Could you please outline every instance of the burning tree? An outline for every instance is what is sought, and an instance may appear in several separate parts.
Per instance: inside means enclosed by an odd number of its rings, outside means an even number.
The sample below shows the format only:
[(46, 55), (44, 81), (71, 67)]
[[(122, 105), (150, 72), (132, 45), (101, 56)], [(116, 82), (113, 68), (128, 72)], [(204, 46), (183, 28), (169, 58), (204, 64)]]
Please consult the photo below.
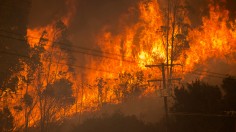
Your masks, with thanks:
[[(9, 1), (1, 0), (1, 4), (6, 6), (1, 6), (0, 9), (0, 15), (1, 19), (0, 26), (0, 47), (1, 51), (0, 60), (1, 64), (0, 75), (0, 100), (4, 102), (9, 98), (5, 96), (11, 94), (12, 94), (12, 97), (16, 92), (18, 87), (19, 79), (17, 76), (18, 72), (21, 71), (20, 61), (18, 60), (23, 57), (18, 55), (16, 55), (20, 53), (24, 56), (28, 56), (28, 53), (29, 45), (27, 45), (27, 41), (23, 38), (26, 33), (26, 28), (29, 9), (30, 1), (26, 0), (22, 1), (26, 4), (21, 3), (19, 5), (17, 0)], [(17, 3), (20, 7), (24, 6), (24, 8), (14, 8), (10, 5), (16, 5)], [(22, 31), (23, 35), (15, 34), (13, 33)], [(17, 39), (21, 39), (23, 41), (18, 41)], [(11, 15), (13, 14), (18, 14), (16, 15)], [(12, 36), (10, 37), (5, 37), (7, 36)], [(6, 105), (5, 103), (3, 104)]]
[(106, 93), (105, 85), (108, 83), (102, 78), (97, 78), (97, 80), (95, 81), (97, 81), (98, 95), (98, 107), (101, 107), (102, 106), (104, 102), (104, 98), (107, 98), (105, 97), (104, 96), (104, 91)]
[[(69, 52), (66, 53), (62, 51), (62, 47), (60, 44), (58, 45), (57, 41), (61, 39), (59, 38), (66, 39), (63, 35), (65, 31), (65, 25), (60, 21), (58, 21), (55, 25), (55, 31), (50, 34), (54, 37), (53, 38), (50, 42), (43, 38), (42, 37), (42, 41), (40, 41), (39, 46), (44, 47), (45, 47), (50, 44), (51, 44), (51, 48), (50, 49), (46, 49), (42, 52), (38, 54), (39, 56), (40, 61), (42, 65), (39, 66), (37, 70), (38, 71), (36, 80), (35, 78), (36, 84), (36, 92), (38, 96), (40, 115), (40, 121), (41, 131), (43, 131), (48, 129), (48, 125), (54, 121), (52, 120), (59, 119), (57, 114), (61, 113), (61, 112), (62, 107), (64, 110), (64, 117), (68, 107), (63, 99), (58, 100), (61, 96), (58, 92), (55, 94), (49, 92), (55, 92), (55, 90), (66, 90), (62, 88), (64, 87), (67, 89), (71, 90), (72, 84), (69, 82), (65, 82), (68, 81), (68, 80), (70, 76), (64, 71), (68, 71), (68, 69), (74, 69), (67, 66), (66, 60), (62, 58), (63, 54), (65, 57), (68, 53)], [(71, 91), (72, 92), (67, 95), (68, 97), (74, 92)], [(58, 87), (61, 83), (62, 87)], [(73, 100), (71, 97), (71, 102), (73, 102)], [(63, 70), (63, 67), (67, 67), (65, 68)]]
[(5, 132), (12, 132), (14, 128), (13, 125), (14, 121), (13, 123), (14, 118), (8, 107), (4, 107), (3, 110), (0, 111), (0, 131)]
[(43, 113), (45, 121), (45, 125), (48, 130), (48, 126), (51, 122), (52, 123), (56, 121), (58, 117), (57, 113), (61, 111), (63, 108), (64, 113), (62, 117), (65, 117), (66, 115), (66, 110), (74, 103), (75, 99), (73, 96), (72, 83), (70, 82), (66, 79), (59, 79), (61, 80), (56, 80), (54, 83), (47, 85), (46, 89), (43, 91), (44, 103), (44, 109)]
[(140, 71), (133, 74), (125, 72), (126, 73), (121, 73), (119, 76), (119, 86), (118, 90), (121, 90), (116, 92), (120, 93), (118, 94), (117, 95), (118, 99), (122, 101), (120, 102), (124, 102), (133, 98), (139, 97), (146, 89), (145, 82), (146, 78), (145, 80), (144, 73), (141, 71)]
[[(47, 41), (44, 37), (45, 37), (46, 33), (46, 31), (44, 31), (41, 36), (39, 41), (37, 45), (30, 49), (29, 58), (23, 58), (22, 61), (22, 66), (24, 69), (23, 73), (20, 75), (23, 85), (22, 89), (25, 90), (25, 93), (22, 99), (23, 99), (23, 101), (25, 112), (25, 131), (28, 131), (28, 127), (29, 117), (31, 114), (35, 106), (38, 102), (34, 97), (33, 99), (34, 93), (35, 95), (34, 90), (31, 89), (29, 93), (29, 88), (33, 85), (38, 87), (35, 81), (36, 81), (37, 78), (35, 76), (36, 74), (40, 74), (41, 73), (42, 65), (41, 58), (45, 52), (45, 51), (44, 47)], [(40, 91), (37, 92), (40, 93)], [(38, 88), (37, 90), (39, 90)]]

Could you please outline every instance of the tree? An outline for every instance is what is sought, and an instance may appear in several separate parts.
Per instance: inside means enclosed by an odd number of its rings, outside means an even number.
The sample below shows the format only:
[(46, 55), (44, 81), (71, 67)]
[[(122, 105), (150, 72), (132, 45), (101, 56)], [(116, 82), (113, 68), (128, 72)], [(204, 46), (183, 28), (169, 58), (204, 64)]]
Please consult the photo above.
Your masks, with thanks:
[(221, 108), (222, 104), (221, 101), (222, 95), (218, 86), (213, 86), (203, 82), (197, 80), (189, 84), (188, 83), (186, 89), (183, 85), (181, 88), (176, 88), (175, 91), (175, 98), (174, 96), (175, 102), (172, 109), (173, 114), (174, 113), (181, 113), (178, 115), (176, 115), (171, 124), (172, 128), (173, 131), (178, 132), (186, 132), (190, 131), (195, 132), (200, 132), (204, 131), (211, 132), (220, 131), (223, 126), (223, 120), (220, 118), (213, 115), (220, 114), (221, 114), (222, 109)]
[(68, 106), (66, 105), (70, 105), (73, 104), (74, 100), (72, 87), (72, 83), (66, 79), (64, 78), (57, 80), (53, 83), (48, 85), (45, 90), (45, 92), (44, 90), (46, 96), (50, 96), (52, 98), (56, 99), (59, 106), (63, 107), (61, 108)]
[[(1, 126), (0, 131), (12, 131), (13, 127), (13, 117), (8, 107), (11, 102), (6, 102), (9, 96), (13, 97), (18, 90), (19, 86), (18, 85), (20, 81), (19, 73), (22, 69), (20, 58), (21, 59), (29, 56), (28, 51), (29, 53), (29, 46), (25, 38), (27, 29), (28, 19), (28, 15), (30, 8), (30, 0), (21, 0), (23, 1), (15, 0), (10, 1), (6, 0), (0, 0), (1, 5), (0, 8), (0, 50), (1, 48), (0, 55), (0, 60), (1, 64), (0, 73), (0, 98), (3, 98), (4, 102), (3, 109), (1, 112), (1, 116), (0, 118), (1, 122)], [(22, 110), (21, 106), (16, 106), (17, 110)]]
[[(47, 34), (45, 30), (42, 34), (38, 43), (33, 46), (35, 47), (30, 48), (29, 53), (29, 57), (21, 58), (21, 67), (24, 69), (22, 74), (20, 74), (19, 78), (21, 78), (22, 82), (23, 83), (22, 88), (25, 92), (22, 101), (23, 105), (25, 114), (25, 126), (24, 130), (27, 132), (28, 131), (29, 117), (35, 106), (37, 102), (35, 98), (33, 98), (32, 93), (33, 95), (32, 91), (30, 94), (29, 90), (29, 86), (34, 86), (38, 87), (36, 84), (37, 76), (36, 78), (37, 73), (40, 74), (43, 65), (41, 61), (41, 57), (45, 52), (44, 46), (45, 46), (47, 41), (43, 37)], [(38, 88), (37, 90), (36, 88), (37, 93), (40, 93)]]
[(66, 79), (64, 78), (57, 80), (54, 82), (50, 84), (48, 84), (46, 88), (43, 92), (44, 103), (43, 106), (43, 115), (44, 123), (46, 126), (46, 128), (48, 128), (50, 123), (54, 122), (56, 117), (56, 113), (63, 109), (64, 113), (63, 117), (65, 117), (66, 111), (75, 101), (75, 99), (73, 96), (72, 83)]
[[(68, 64), (73, 64), (75, 62), (75, 58), (72, 52), (71, 51), (73, 45), (72, 44), (68, 38), (69, 34), (68, 27), (60, 20), (56, 23), (56, 27), (58, 31), (59, 30), (61, 31), (59, 36), (57, 40), (58, 41), (60, 42), (58, 46), (65, 52), (68, 58)], [(73, 72), (74, 72), (74, 68), (69, 65), (68, 67), (69, 67), (68, 71)]]
[[(30, 1), (29, 0), (25, 0), (20, 2), (20, 4), (18, 0), (7, 1), (9, 0), (0, 0), (1, 5), (0, 8), (0, 19), (1, 17), (0, 26), (0, 50), (1, 48), (0, 55), (1, 68), (0, 71), (0, 96), (5, 90), (10, 88), (11, 90), (15, 91), (17, 86), (18, 80), (17, 82), (17, 78), (13, 75), (17, 73), (16, 72), (20, 71), (20, 64), (19, 59), (22, 57), (14, 54), (20, 54), (26, 56), (28, 56), (28, 51), (29, 47), (26, 40), (24, 41), (19, 41), (20, 38), (20, 40), (24, 40), (24, 36), (26, 35), (27, 26), (28, 14), (30, 5)], [(13, 80), (10, 85), (12, 86), (8, 87), (7, 81), (12, 80), (13, 78)], [(23, 35), (17, 35), (17, 33), (21, 33)], [(15, 8), (16, 4), (18, 8)]]
[(186, 89), (183, 85), (180, 89), (176, 88), (175, 91), (175, 100), (176, 102), (173, 108), (174, 108), (174, 111), (188, 112), (203, 113), (216, 113), (220, 111), (221, 103), (221, 99), (222, 95), (218, 86), (212, 86), (198, 80), (197, 80), (188, 85), (187, 83), (187, 87)]
[(131, 82), (132, 82), (133, 76), (131, 73), (124, 72), (126, 73), (123, 73), (119, 74), (119, 79), (120, 83), (119, 84), (119, 88), (121, 92), (121, 94), (122, 102), (127, 101), (129, 95), (130, 89), (129, 90), (130, 86)]
[[(228, 77), (223, 79), (223, 84), (221, 86), (223, 89), (225, 93), (224, 98), (223, 96), (223, 100), (224, 108), (223, 106), (224, 113), (229, 115), (229, 117), (232, 113), (233, 114), (235, 115), (236, 111), (236, 99), (235, 101), (236, 93), (236, 79), (234, 77), (230, 76)], [(233, 132), (235, 131), (235, 127), (236, 121), (234, 118), (226, 118), (224, 122), (224, 126), (223, 130), (231, 132)]]
[(236, 99), (235, 101), (236, 93), (236, 79), (230, 76), (228, 77), (224, 79), (223, 78), (223, 82), (222, 87), (225, 93), (224, 99), (224, 103), (226, 106), (225, 105), (225, 110), (230, 111), (236, 111)]
[[(185, 19), (186, 16), (188, 11), (187, 12), (187, 7), (184, 1), (178, 0), (168, 0), (166, 9), (165, 9), (164, 13), (165, 16), (163, 22), (164, 20), (164, 25), (160, 27), (160, 30), (163, 36), (163, 45), (165, 46), (166, 50), (166, 63), (169, 65), (167, 69), (167, 78), (172, 78), (174, 62), (183, 61), (179, 59), (180, 57), (185, 55), (184, 51), (188, 49), (189, 49), (189, 42), (187, 38), (188, 34), (189, 27), (190, 27), (188, 23)], [(171, 86), (171, 80), (169, 80), (167, 84)]]
[(13, 121), (14, 119), (8, 107), (4, 107), (2, 111), (0, 111), (0, 131), (3, 132), (12, 132), (13, 130)]
[[(59, 106), (62, 108), (63, 104), (59, 105), (59, 103), (57, 99), (53, 96), (49, 94), (50, 90), (52, 90), (53, 85), (57, 85), (57, 83), (58, 79), (65, 78), (65, 75), (68, 75), (68, 71), (60, 71), (59, 64), (62, 61), (66, 61), (66, 63), (70, 63), (71, 59), (72, 58), (68, 58), (68, 60), (62, 60), (62, 56), (68, 56), (73, 55), (69, 52), (67, 52), (61, 51), (65, 49), (64, 46), (68, 42), (64, 42), (67, 40), (67, 28), (63, 22), (59, 20), (58, 22), (54, 23), (53, 28), (54, 30), (52, 35), (53, 35), (51, 46), (50, 50), (45, 50), (44, 47), (46, 44), (50, 44), (46, 38), (47, 33), (48, 32), (44, 31), (40, 39), (38, 44), (36, 44), (32, 50), (32, 57), (36, 60), (34, 61), (29, 61), (29, 65), (30, 69), (34, 71), (34, 66), (36, 66), (36, 71), (34, 75), (34, 81), (38, 97), (40, 113), (41, 117), (40, 116), (40, 121), (41, 131), (45, 131), (45, 129), (52, 119), (56, 113), (56, 109), (59, 109)], [(74, 71), (72, 67), (68, 66), (70, 71)], [(63, 107), (65, 112), (66, 111), (66, 107)], [(57, 65), (53, 65), (54, 62)]]
[[(145, 81), (144, 73), (141, 71), (139, 71), (132, 74), (127, 72), (119, 74), (119, 84), (118, 91), (114, 92), (116, 93), (116, 95), (121, 95), (122, 100), (123, 102), (128, 100), (129, 99), (137, 97), (144, 91), (145, 87), (144, 83)], [(120, 94), (117, 94), (118, 92)]]
[(98, 107), (102, 106), (102, 104), (103, 104), (105, 99), (103, 99), (107, 97), (104, 97), (104, 93), (106, 92), (105, 89), (106, 91), (105, 86), (107, 83), (103, 78), (98, 78), (96, 79), (98, 90)]

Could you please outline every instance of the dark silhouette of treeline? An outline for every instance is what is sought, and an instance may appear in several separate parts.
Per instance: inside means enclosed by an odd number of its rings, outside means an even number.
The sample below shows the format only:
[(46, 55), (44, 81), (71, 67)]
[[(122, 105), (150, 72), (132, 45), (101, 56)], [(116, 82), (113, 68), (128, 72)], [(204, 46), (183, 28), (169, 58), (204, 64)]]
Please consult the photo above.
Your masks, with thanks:
[(197, 80), (191, 83), (184, 87), (178, 88), (175, 89), (175, 94), (174, 98), (175, 102), (170, 112), (173, 112), (173, 114), (170, 118), (169, 126), (171, 132), (230, 132), (236, 132), (236, 79), (232, 77), (228, 77), (223, 80), (222, 84), (219, 88), (219, 86), (210, 85), (204, 82)]

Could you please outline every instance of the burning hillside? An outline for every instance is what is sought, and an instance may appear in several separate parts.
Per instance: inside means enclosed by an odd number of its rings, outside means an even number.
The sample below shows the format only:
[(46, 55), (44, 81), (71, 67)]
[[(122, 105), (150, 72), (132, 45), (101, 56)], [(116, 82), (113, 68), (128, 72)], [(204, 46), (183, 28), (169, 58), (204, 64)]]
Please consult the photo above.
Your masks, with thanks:
[[(170, 95), (175, 87), (198, 78), (203, 80), (213, 76), (213, 82), (217, 85), (216, 79), (223, 78), (228, 74), (235, 75), (236, 55), (236, 26), (235, 11), (230, 5), (231, 1), (224, 0), (220, 1), (208, 0), (202, 0), (193, 8), (195, 1), (183, 0), (169, 0), (169, 2), (161, 0), (134, 0), (114, 2), (107, 0), (99, 2), (95, 0), (84, 1), (66, 0), (62, 0), (56, 5), (47, 5), (43, 2), (36, 0), (32, 2), (29, 23), (26, 30), (26, 35), (19, 33), (14, 33), (11, 29), (9, 33), (5, 33), (4, 28), (0, 27), (2, 37), (13, 34), (15, 35), (10, 38), (22, 41), (28, 44), (27, 56), (19, 53), (5, 52), (19, 57), (19, 69), (17, 69), (9, 80), (18, 79), (17, 84), (17, 90), (13, 92), (18, 94), (10, 95), (8, 86), (0, 93), (4, 108), (8, 103), (12, 109), (12, 113), (17, 115), (14, 119), (15, 126), (13, 130), (19, 130), (30, 127), (40, 127), (42, 131), (50, 129), (50, 123), (68, 118), (78, 114), (80, 116), (86, 112), (91, 112), (99, 110), (108, 104), (121, 104), (133, 100), (151, 97), (157, 98), (166, 84), (160, 82), (167, 78), (166, 82)], [(163, 64), (166, 69), (156, 69), (147, 67)], [(5, 80), (2, 86), (3, 88), (7, 84)], [(48, 8), (43, 9), (39, 8), (44, 6)], [(165, 74), (166, 78), (162, 76)]]

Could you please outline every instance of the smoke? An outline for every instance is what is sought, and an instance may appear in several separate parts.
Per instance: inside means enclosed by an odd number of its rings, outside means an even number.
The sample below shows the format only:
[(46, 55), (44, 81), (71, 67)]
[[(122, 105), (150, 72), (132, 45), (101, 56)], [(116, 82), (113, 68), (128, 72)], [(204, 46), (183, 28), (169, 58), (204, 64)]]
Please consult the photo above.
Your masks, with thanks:
[(105, 106), (99, 111), (100, 115), (104, 114), (104, 113), (108, 114), (107, 113), (111, 115), (117, 112), (118, 111), (124, 113), (124, 114), (129, 116), (131, 115), (135, 115), (138, 119), (148, 123), (155, 123), (159, 121), (163, 118), (164, 112), (164, 106), (162, 97), (147, 97), (145, 98), (132, 100), (132, 99), (128, 101), (121, 104), (110, 106), (111, 105)]
[[(93, 41), (97, 34), (106, 26), (110, 28), (109, 30), (115, 33), (120, 32), (119, 22), (120, 24), (120, 19), (123, 14), (127, 14), (130, 7), (136, 7), (136, 6), (140, 0), (121, 0), (117, 1), (111, 0), (99, 0), (101, 1), (93, 0), (81, 0), (73, 3), (76, 9), (77, 9), (71, 21), (70, 27), (70, 31), (72, 35), (73, 33), (72, 41), (77, 45), (95, 46)], [(32, 0), (32, 7), (30, 12), (29, 23), (29, 27), (32, 28), (45, 26), (49, 24), (56, 19), (59, 19), (64, 16), (69, 12), (72, 7), (68, 7), (67, 0)], [(189, 17), (191, 21), (193, 27), (196, 27), (202, 24), (202, 17), (209, 16), (209, 6), (210, 0), (186, 0), (186, 5), (189, 11)], [(235, 8), (236, 2), (235, 0), (213, 0), (212, 4), (213, 3), (218, 4), (223, 8), (229, 11), (230, 20), (235, 20), (236, 12)], [(158, 0), (161, 8), (166, 8), (166, 0)], [(129, 21), (135, 22), (135, 20), (131, 20), (131, 17)]]
[(229, 16), (231, 21), (234, 21), (236, 17), (236, 7), (235, 9), (236, 1), (234, 0), (227, 0), (226, 3), (226, 9), (229, 10)]
[(64, 16), (67, 12), (66, 1), (64, 0), (34, 0), (32, 1), (31, 10), (29, 16), (29, 27), (32, 28), (47, 26), (49, 24), (53, 21), (60, 18), (60, 17)]
[(185, 75), (184, 82), (183, 82), (184, 84), (188, 82), (192, 82), (193, 80), (200, 79), (203, 81), (208, 83), (212, 85), (216, 85), (221, 86), (223, 78), (229, 76), (236, 75), (235, 63), (223, 61), (223, 60), (211, 58), (212, 59), (208, 59), (205, 64), (199, 64), (195, 66), (195, 70), (194, 71), (189, 73)]
[[(143, 0), (121, 0), (117, 1), (111, 0), (79, 0), (81, 1), (74, 2), (74, 4), (76, 11), (70, 21), (69, 30), (71, 37), (70, 37), (73, 44), (90, 48), (98, 48), (95, 41), (97, 36), (105, 26), (111, 32), (115, 34), (120, 32), (122, 28), (120, 24), (122, 20), (127, 25), (131, 22), (131, 24), (136, 22), (138, 17), (130, 17), (129, 19), (121, 20), (121, 17), (129, 13), (129, 9), (132, 7), (137, 11), (137, 3)], [(68, 0), (33, 0), (30, 14), (29, 23), (29, 27), (32, 28), (45, 26), (49, 24), (53, 21), (59, 19), (64, 16), (70, 12), (70, 8), (66, 2)], [(202, 18), (205, 16), (209, 16), (209, 6), (210, 0), (186, 0), (186, 5), (189, 11), (189, 17), (193, 28), (202, 25)], [(230, 20), (234, 20), (236, 14), (236, 10), (233, 5), (236, 5), (236, 0), (216, 0), (212, 3), (217, 3), (229, 11)], [(166, 8), (166, 0), (158, 0), (161, 8)]]
[[(124, 20), (120, 18), (129, 13), (129, 9), (137, 5), (139, 0), (121, 0), (117, 1), (111, 0), (78, 0), (80, 1), (72, 0), (33, 0), (29, 20), (29, 28), (37, 28), (44, 27), (51, 24), (55, 21), (57, 21), (68, 15), (73, 9), (73, 16), (69, 18), (70, 23), (68, 25), (68, 32), (71, 43), (75, 46), (84, 47), (89, 49), (93, 49), (100, 50), (96, 43), (96, 38), (104, 27), (111, 32), (115, 34), (121, 32), (122, 26), (121, 28), (120, 22)], [(85, 66), (89, 63), (84, 54), (75, 54), (74, 57), (78, 58), (76, 64)], [(127, 17), (126, 21), (124, 21), (125, 24), (134, 23), (135, 19), (131, 19)], [(68, 4), (67, 1), (73, 1), (73, 4)]]
[(71, 24), (71, 28), (70, 26), (71, 31), (74, 35), (73, 40), (77, 45), (81, 45), (91, 47), (89, 46), (94, 46), (95, 41), (94, 43), (95, 38), (101, 30), (102, 28), (106, 27), (110, 27), (109, 31), (111, 29), (114, 33), (119, 31), (118, 26), (120, 17), (127, 12), (129, 8), (137, 3), (137, 0), (121, 0), (117, 1), (109, 0), (99, 0), (101, 1), (93, 0), (87, 0), (85, 1), (79, 1), (77, 11), (75, 15), (74, 21)]
[(202, 17), (207, 16), (209, 16), (209, 6), (208, 8), (209, 3), (208, 0), (186, 0), (186, 4), (188, 8), (189, 13), (189, 17), (191, 21), (192, 27), (197, 27), (201, 25), (202, 25)]
[(188, 8), (189, 13), (189, 17), (191, 21), (192, 27), (197, 27), (201, 25), (202, 25), (202, 18), (205, 17), (209, 17), (209, 4), (218, 5), (220, 6), (221, 10), (228, 10), (229, 12), (229, 19), (230, 21), (234, 21), (236, 17), (236, 7), (235, 9), (236, 1), (234, 0), (186, 0), (186, 4)]
[[(189, 12), (189, 18), (191, 22), (192, 25), (190, 25), (194, 28), (202, 25), (202, 18), (205, 17), (209, 17), (209, 4), (218, 5), (219, 5), (222, 10), (228, 10), (229, 12), (229, 19), (230, 21), (234, 21), (236, 16), (236, 7), (235, 9), (236, 1), (234, 0), (185, 0), (186, 6)], [(167, 8), (167, 4), (168, 0), (158, 0), (159, 4), (160, 4), (162, 9), (165, 8)]]
[[(109, 25), (109, 27), (117, 27), (121, 15), (126, 14), (130, 7), (136, 5), (138, 2), (138, 0), (121, 0), (117, 1), (109, 0), (99, 0), (101, 1), (93, 0), (87, 0), (85, 1), (81, 0), (73, 3), (76, 9), (77, 9), (71, 21), (70, 28), (70, 32), (74, 34), (74, 37), (79, 38), (75, 40), (77, 43), (85, 45), (89, 43), (88, 41), (93, 37), (105, 26)], [(33, 0), (29, 18), (29, 28), (43, 27), (53, 22), (52, 21), (59, 19), (69, 13), (71, 7), (68, 7), (67, 0)], [(113, 28), (114, 32), (118, 29)]]

